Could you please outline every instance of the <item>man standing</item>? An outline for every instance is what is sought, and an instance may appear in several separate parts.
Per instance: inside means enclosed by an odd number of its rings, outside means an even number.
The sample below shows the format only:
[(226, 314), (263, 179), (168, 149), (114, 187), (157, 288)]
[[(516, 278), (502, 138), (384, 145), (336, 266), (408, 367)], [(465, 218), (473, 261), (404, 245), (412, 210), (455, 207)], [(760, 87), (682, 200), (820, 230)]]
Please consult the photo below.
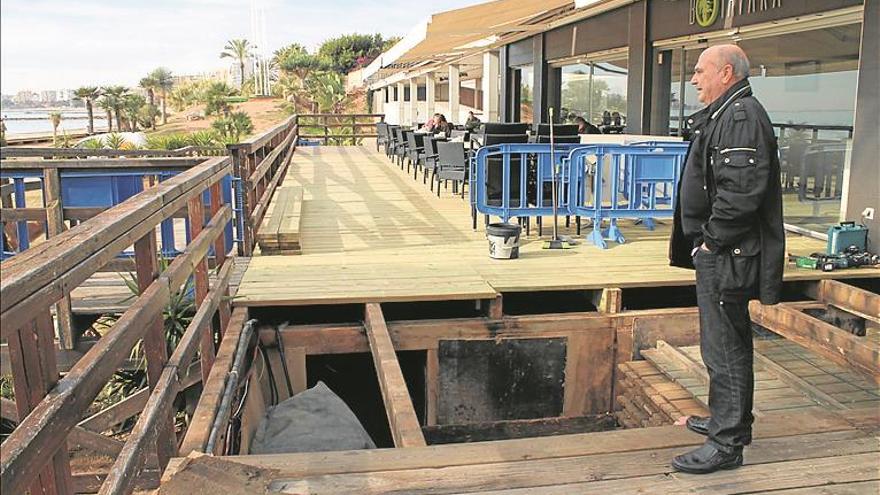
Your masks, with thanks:
[(696, 286), (700, 320), (701, 353), (709, 375), (709, 417), (688, 417), (687, 428), (708, 437), (705, 445), (673, 459), (672, 466), (683, 472), (708, 473), (720, 469), (733, 469), (743, 464), (742, 448), (751, 442), (753, 394), (753, 347), (748, 301), (757, 296), (764, 305), (779, 302), (785, 253), (780, 176), (776, 138), (765, 110), (753, 95), (748, 79), (749, 63), (745, 53), (736, 45), (721, 45), (706, 49), (699, 57), (691, 83), (697, 89), (699, 101), (707, 107), (688, 118), (691, 143), (681, 179), (670, 247), (671, 265), (696, 269)]

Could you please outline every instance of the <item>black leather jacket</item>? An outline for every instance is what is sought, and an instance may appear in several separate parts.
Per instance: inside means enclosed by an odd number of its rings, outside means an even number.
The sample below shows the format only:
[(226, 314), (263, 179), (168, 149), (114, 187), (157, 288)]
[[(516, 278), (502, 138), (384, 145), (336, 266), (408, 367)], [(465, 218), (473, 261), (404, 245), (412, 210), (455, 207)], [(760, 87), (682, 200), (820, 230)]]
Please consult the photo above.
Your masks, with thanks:
[(722, 297), (758, 297), (765, 305), (779, 302), (785, 258), (785, 239), (783, 223), (780, 171), (776, 138), (768, 116), (762, 105), (753, 96), (747, 78), (733, 86), (722, 96), (688, 119), (691, 143), (679, 186), (669, 255), (672, 266), (693, 268), (692, 250), (703, 243), (719, 258), (719, 287)]

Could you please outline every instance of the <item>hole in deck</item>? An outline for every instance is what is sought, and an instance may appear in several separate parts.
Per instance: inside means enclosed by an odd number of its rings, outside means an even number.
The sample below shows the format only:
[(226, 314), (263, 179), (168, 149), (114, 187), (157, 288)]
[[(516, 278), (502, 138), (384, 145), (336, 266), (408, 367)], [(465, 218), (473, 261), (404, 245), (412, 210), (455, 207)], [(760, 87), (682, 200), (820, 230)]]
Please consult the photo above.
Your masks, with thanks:
[(657, 309), (675, 307), (692, 307), (697, 305), (695, 286), (667, 286), (663, 287), (653, 287), (623, 288), (622, 295), (623, 306), (625, 310), (634, 310)]
[(290, 307), (253, 307), (249, 308), (250, 317), (258, 320), (262, 324), (275, 326), (286, 322), (292, 325), (311, 324), (344, 323), (358, 322), (363, 320), (364, 304), (341, 304), (339, 305), (314, 305)]
[[(382, 303), (382, 309), (386, 321), (413, 320), (456, 318), (469, 318), (482, 316), (482, 310), (477, 309), (476, 300), (462, 300), (458, 301), (433, 301), (411, 302), (398, 302)], [(484, 301), (481, 307), (488, 306)]]
[[(308, 356), (306, 362), (309, 387), (313, 387), (318, 381), (322, 381), (350, 407), (378, 448), (394, 447), (384, 406), (371, 355), (361, 353), (354, 354), (320, 355)], [(425, 351), (400, 351), (397, 356), (420, 423), (424, 423), (425, 371)]]
[(503, 294), (503, 313), (510, 315), (524, 315), (554, 313), (565, 313), (593, 311), (597, 310), (592, 300), (593, 291), (569, 290), (564, 291), (520, 292), (507, 292)]

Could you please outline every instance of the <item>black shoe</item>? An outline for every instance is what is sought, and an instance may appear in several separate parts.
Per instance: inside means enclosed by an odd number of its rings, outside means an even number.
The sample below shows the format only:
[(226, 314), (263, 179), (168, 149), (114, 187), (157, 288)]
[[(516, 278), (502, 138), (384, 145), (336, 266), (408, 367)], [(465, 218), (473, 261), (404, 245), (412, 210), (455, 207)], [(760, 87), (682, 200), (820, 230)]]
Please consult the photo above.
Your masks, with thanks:
[(731, 453), (726, 453), (719, 450), (707, 442), (702, 446), (692, 451), (675, 457), (672, 462), (672, 467), (681, 472), (696, 474), (705, 474), (714, 472), (721, 469), (735, 469), (739, 467), (743, 464), (742, 448), (737, 449)]
[(711, 420), (711, 417), (689, 416), (686, 421), (686, 427), (691, 431), (701, 435), (707, 436), (708, 432), (709, 424)]

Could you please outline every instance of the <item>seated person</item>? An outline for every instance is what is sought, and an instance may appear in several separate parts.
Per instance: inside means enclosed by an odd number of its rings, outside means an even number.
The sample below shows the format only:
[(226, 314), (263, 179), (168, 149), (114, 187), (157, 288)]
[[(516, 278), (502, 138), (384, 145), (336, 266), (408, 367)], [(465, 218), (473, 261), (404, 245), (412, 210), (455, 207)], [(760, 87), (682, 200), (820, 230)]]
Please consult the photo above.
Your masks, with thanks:
[(450, 137), (453, 127), (446, 119), (444, 115), (440, 114), (436, 114), (434, 117), (434, 125), (432, 131), (435, 135), (443, 133), (445, 137)]
[(578, 134), (601, 134), (600, 129), (596, 126), (588, 122), (582, 117), (578, 116), (574, 120), (578, 127)]
[(473, 111), (469, 111), (467, 119), (465, 123), (465, 129), (469, 131), (473, 131), (477, 129), (481, 123), (480, 119), (476, 117)]
[(424, 125), (420, 129), (429, 133), (433, 133), (433, 130), (436, 124), (437, 119), (440, 114), (436, 113), (431, 117), (430, 117)]

